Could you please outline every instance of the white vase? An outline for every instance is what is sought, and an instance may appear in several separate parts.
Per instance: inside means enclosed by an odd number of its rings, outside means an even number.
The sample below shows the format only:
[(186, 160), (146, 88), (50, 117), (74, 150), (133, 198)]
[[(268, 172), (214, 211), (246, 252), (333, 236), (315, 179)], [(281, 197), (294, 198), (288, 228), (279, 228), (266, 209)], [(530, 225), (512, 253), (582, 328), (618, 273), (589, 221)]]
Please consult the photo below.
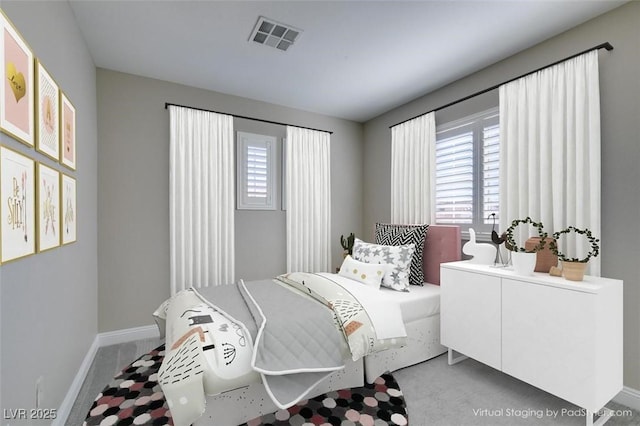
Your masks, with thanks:
[(469, 228), (469, 241), (465, 243), (462, 249), (464, 254), (471, 256), (474, 256), (469, 261), (470, 263), (490, 265), (495, 263), (496, 255), (496, 247), (490, 244), (478, 243), (476, 241), (476, 236), (474, 228)]
[(516, 273), (520, 275), (528, 276), (533, 274), (535, 268), (537, 257), (537, 253), (516, 252), (512, 252), (511, 255), (513, 268)]

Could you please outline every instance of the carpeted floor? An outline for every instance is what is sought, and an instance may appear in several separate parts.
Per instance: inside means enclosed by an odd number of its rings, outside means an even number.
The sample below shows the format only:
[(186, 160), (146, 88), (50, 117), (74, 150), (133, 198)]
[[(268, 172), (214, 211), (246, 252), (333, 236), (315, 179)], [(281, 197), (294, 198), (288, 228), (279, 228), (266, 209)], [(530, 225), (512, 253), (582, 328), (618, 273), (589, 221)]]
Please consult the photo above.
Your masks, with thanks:
[[(393, 372), (394, 376), (405, 395), (411, 426), (505, 426), (524, 425), (547, 426), (585, 426), (585, 411), (570, 403), (472, 359), (468, 359), (458, 364), (448, 366), (446, 354), (428, 361)], [(610, 401), (606, 407), (614, 411), (614, 416), (607, 421), (606, 426), (640, 426), (640, 412)]]
[[(293, 407), (249, 421), (245, 426), (277, 426), (311, 424), (317, 425), (326, 424), (338, 426), (379, 426), (394, 425), (403, 426), (408, 424), (406, 405), (403, 394), (394, 378), (391, 374), (384, 374), (373, 383), (358, 388), (335, 391), (304, 401)], [(157, 372), (164, 357), (164, 344), (142, 356), (126, 367), (98, 394), (86, 417), (84, 425), (89, 426), (130, 425), (173, 425), (170, 412), (157, 380)]]

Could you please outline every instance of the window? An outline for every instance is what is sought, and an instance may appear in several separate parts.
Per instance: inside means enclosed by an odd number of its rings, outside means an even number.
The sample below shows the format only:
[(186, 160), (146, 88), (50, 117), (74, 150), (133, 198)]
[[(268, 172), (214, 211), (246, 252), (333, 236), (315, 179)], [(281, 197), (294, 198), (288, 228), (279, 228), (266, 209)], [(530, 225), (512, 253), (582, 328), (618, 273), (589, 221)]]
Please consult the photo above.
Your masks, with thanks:
[(494, 221), (490, 215), (495, 213), (495, 223), (498, 223), (499, 205), (499, 113), (494, 109), (439, 126), (436, 136), (436, 224), (458, 224), (465, 230), (472, 226), (478, 232), (489, 231)]
[(237, 172), (237, 209), (272, 210), (276, 209), (275, 185), (276, 181), (275, 165), (276, 157), (276, 137), (260, 135), (242, 132), (237, 132), (237, 159), (238, 163)]

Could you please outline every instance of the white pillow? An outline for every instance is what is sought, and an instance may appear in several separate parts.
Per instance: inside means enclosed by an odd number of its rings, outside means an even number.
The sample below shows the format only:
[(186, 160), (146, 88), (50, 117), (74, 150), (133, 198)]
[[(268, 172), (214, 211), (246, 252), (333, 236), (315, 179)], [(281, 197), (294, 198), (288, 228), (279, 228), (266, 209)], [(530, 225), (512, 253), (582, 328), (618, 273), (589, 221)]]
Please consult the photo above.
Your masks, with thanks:
[(339, 275), (355, 280), (375, 289), (379, 289), (383, 277), (386, 271), (386, 264), (370, 264), (358, 261), (354, 259), (349, 255), (347, 255), (344, 260), (338, 274)]
[(388, 246), (368, 243), (356, 238), (353, 247), (353, 255), (354, 259), (371, 264), (388, 264), (392, 265), (393, 269), (387, 272), (383, 278), (381, 285), (398, 291), (409, 291), (409, 285), (410, 269), (412, 258), (415, 248), (415, 244), (411, 244), (398, 246)]

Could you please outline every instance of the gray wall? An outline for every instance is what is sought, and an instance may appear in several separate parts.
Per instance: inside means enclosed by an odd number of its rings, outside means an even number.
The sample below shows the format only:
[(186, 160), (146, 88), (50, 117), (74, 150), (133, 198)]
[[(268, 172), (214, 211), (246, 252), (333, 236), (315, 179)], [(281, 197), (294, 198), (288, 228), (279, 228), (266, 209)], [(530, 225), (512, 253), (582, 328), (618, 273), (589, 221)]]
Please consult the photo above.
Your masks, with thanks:
[(601, 53), (600, 65), (602, 132), (602, 275), (624, 280), (624, 384), (640, 390), (640, 290), (638, 281), (640, 266), (636, 259), (640, 258), (640, 227), (637, 220), (640, 209), (640, 145), (637, 140), (640, 133), (640, 26), (640, 2), (631, 2), (610, 12), (483, 70), (365, 123), (365, 201), (363, 223), (365, 230), (370, 230), (376, 221), (390, 219), (390, 125), (422, 113), (551, 63), (606, 41), (610, 41), (616, 50)]
[[(97, 136), (95, 68), (67, 2), (14, 2), (2, 0), (2, 8), (29, 44), (35, 56), (39, 58), (76, 107), (77, 115), (77, 172), (69, 173), (77, 178), (78, 239), (76, 243), (8, 263), (0, 267), (1, 288), (1, 355), (0, 370), (2, 393), (2, 408), (35, 408), (35, 383), (38, 377), (43, 376), (43, 396), (40, 408), (58, 408), (96, 335), (97, 329), (97, 172)], [(3, 134), (0, 138), (1, 144), (14, 148), (58, 169), (63, 169), (32, 149), (18, 143)]]
[(258, 121), (234, 118), (234, 132), (240, 131), (277, 137), (278, 141), (276, 159), (277, 180), (276, 187), (276, 201), (277, 209), (271, 211), (249, 210), (235, 210), (235, 229), (236, 235), (235, 246), (236, 278), (251, 280), (274, 276), (286, 272), (286, 212), (281, 209), (282, 191), (282, 140), (286, 135), (286, 126), (263, 123)]
[[(362, 216), (363, 137), (361, 124), (256, 101), (102, 69), (97, 70), (98, 113), (100, 118), (98, 125), (98, 175), (99, 331), (108, 331), (152, 324), (151, 312), (169, 295), (169, 195), (168, 186), (169, 154), (169, 116), (163, 105), (168, 102), (223, 112), (333, 131), (331, 139), (332, 215), (333, 266), (339, 266), (341, 261), (340, 234), (360, 233)], [(271, 211), (236, 211), (236, 278), (252, 279), (269, 277), (285, 271), (285, 212)], [(282, 126), (235, 119), (235, 129), (283, 137), (285, 130)]]

